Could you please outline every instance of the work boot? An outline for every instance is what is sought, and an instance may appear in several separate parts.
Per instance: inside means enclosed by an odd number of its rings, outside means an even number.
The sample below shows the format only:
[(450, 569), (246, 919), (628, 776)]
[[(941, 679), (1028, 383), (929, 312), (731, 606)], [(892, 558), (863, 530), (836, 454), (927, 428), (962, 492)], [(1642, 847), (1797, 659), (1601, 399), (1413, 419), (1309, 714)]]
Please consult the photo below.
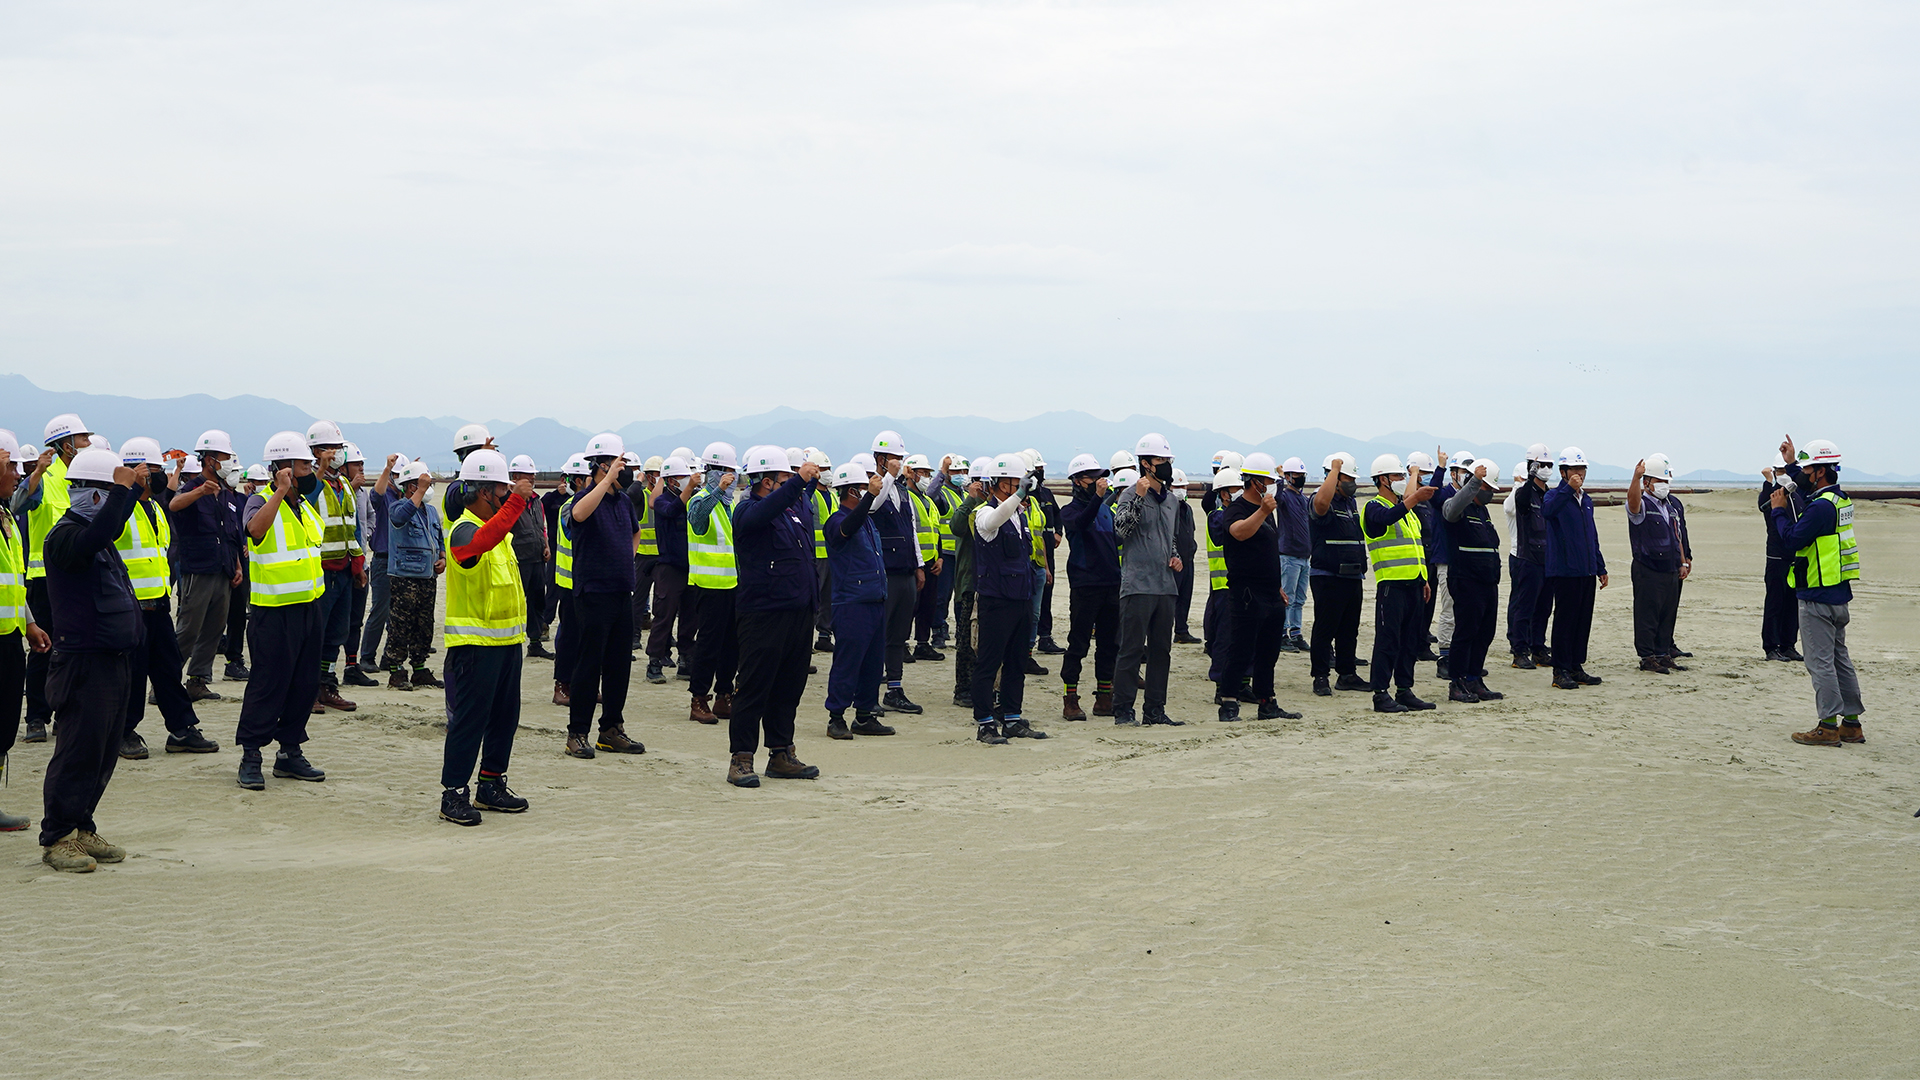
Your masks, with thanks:
[(1005, 745), (1008, 741), (1000, 732), (998, 723), (991, 720), (977, 724), (976, 738), (978, 742), (990, 745)]
[(914, 652), (911, 648), (907, 648), (902, 662), (905, 664), (912, 664), (918, 662)]
[(1342, 674), (1333, 685), (1334, 690), (1345, 691), (1367, 691), (1372, 690), (1369, 681), (1361, 678), (1354, 674)]
[(358, 687), (376, 687), (378, 683), (364, 673), (357, 663), (348, 664), (342, 680), (345, 684)]
[(1256, 718), (1260, 720), (1281, 719), (1301, 719), (1303, 714), (1281, 708), (1272, 698), (1260, 701)]
[(1189, 631), (1182, 630), (1175, 633), (1174, 644), (1203, 644), (1202, 640), (1192, 635)]
[(624, 732), (624, 725), (617, 725), (610, 727), (602, 727), (595, 743), (596, 750), (616, 753), (636, 755), (645, 753), (645, 747), (641, 742), (632, 739)]
[(1152, 711), (1144, 714), (1141, 724), (1152, 726), (1185, 726), (1185, 722), (1174, 719), (1169, 716), (1163, 711)]
[(20, 741), (24, 743), (43, 743), (48, 740), (47, 724), (43, 721), (29, 719), (25, 725), (25, 731)]
[(1296, 651), (1303, 654), (1311, 654), (1311, 645), (1302, 634), (1296, 632), (1291, 635), (1290, 639)]
[(288, 778), (311, 782), (323, 782), (326, 777), (324, 772), (311, 764), (297, 748), (292, 750), (283, 749), (277, 752), (272, 774), (277, 778)]
[(829, 634), (823, 632), (818, 635), (813, 647), (816, 652), (832, 653), (834, 650), (834, 645)]
[(1826, 746), (1841, 746), (1843, 742), (1839, 726), (1822, 721), (1806, 732), (1795, 732), (1790, 735), (1794, 742), (1805, 745)]
[(1582, 666), (1569, 669), (1569, 673), (1574, 680), (1584, 686), (1592, 686), (1601, 685), (1603, 681), (1600, 677), (1594, 676), (1586, 672)]
[(931, 661), (944, 661), (947, 657), (927, 643), (923, 642), (917, 645), (913, 654), (917, 660)]
[(1333, 696), (1333, 690), (1330, 681), (1326, 676), (1313, 678), (1312, 692), (1317, 696), (1328, 697)]
[(317, 705), (337, 710), (350, 712), (357, 710), (357, 704), (342, 697), (337, 687), (330, 684), (323, 684), (316, 699)]
[(895, 728), (880, 723), (873, 715), (865, 713), (856, 713), (856, 719), (849, 729), (852, 735), (867, 736), (890, 736), (896, 733)]
[(1140, 723), (1131, 708), (1117, 708), (1114, 714), (1114, 725), (1138, 727)]
[(887, 711), (913, 715), (922, 714), (924, 711), (922, 707), (910, 701), (905, 695), (903, 690), (890, 688), (884, 696), (883, 703)]
[(1450, 654), (1443, 652), (1438, 657), (1436, 663), (1436, 678), (1444, 680), (1451, 680), (1452, 676), (1450, 668)]
[(1536, 670), (1538, 666), (1528, 654), (1516, 653), (1512, 655), (1511, 667), (1516, 669), (1529, 670)]
[(1560, 669), (1555, 669), (1551, 685), (1555, 688), (1562, 689), (1579, 689), (1582, 684), (1574, 678), (1571, 673)]
[(949, 647), (949, 638), (947, 632), (943, 630), (935, 629), (931, 636), (931, 644), (934, 649), (944, 649)]
[(1640, 659), (1639, 666), (1640, 670), (1664, 675), (1670, 672), (1660, 657), (1650, 656)]
[(423, 688), (444, 689), (444, 683), (440, 680), (428, 669), (424, 667), (414, 667), (410, 673), (410, 682), (416, 688)]
[(691, 695), (689, 719), (694, 722), (712, 725), (719, 721), (709, 706), (707, 695)]
[(1542, 648), (1536, 648), (1531, 651), (1531, 659), (1536, 667), (1553, 667), (1553, 657), (1550, 649)]
[(1403, 713), (1409, 711), (1406, 706), (1400, 704), (1384, 690), (1373, 693), (1373, 710), (1377, 713)]
[(817, 666), (810, 663), (807, 668), (807, 674), (811, 676), (819, 674)]
[(444, 789), (439, 812), (440, 819), (462, 826), (479, 826), (482, 822), (482, 815), (474, 808), (469, 799), (467, 787)]
[(1062, 719), (1068, 721), (1083, 721), (1087, 719), (1087, 715), (1080, 706), (1078, 694), (1074, 692), (1068, 692), (1063, 695)]
[(1437, 662), (1440, 658), (1433, 650), (1430, 644), (1423, 649), (1421, 653), (1415, 657), (1415, 662)]
[(1436, 709), (1436, 704), (1419, 698), (1410, 687), (1402, 687), (1397, 692), (1395, 700), (1410, 711), (1422, 711)]
[(648, 664), (645, 673), (645, 680), (651, 684), (665, 684), (667, 680), (661, 662), (653, 661)]
[(570, 707), (570, 695), (567, 683), (556, 682), (552, 698), (552, 704), (561, 707)]
[(1023, 718), (1015, 716), (1004, 720), (1000, 723), (1001, 734), (1007, 739), (1020, 738), (1041, 740), (1049, 737), (1048, 733), (1032, 728)]
[(715, 693), (711, 713), (718, 719), (731, 719), (731, 711), (732, 695), (728, 693)]
[(222, 700), (222, 695), (210, 689), (204, 679), (196, 678), (188, 678), (183, 685), (190, 702), (197, 703), (203, 701)]
[(1225, 698), (1219, 702), (1217, 720), (1221, 722), (1236, 722), (1240, 720), (1240, 702), (1234, 698)]
[(11, 814), (0, 810), (0, 832), (22, 831), (31, 825), (32, 819), (25, 815)]
[(1024, 670), (1025, 674), (1035, 676), (1044, 676), (1048, 674), (1048, 669), (1035, 661), (1030, 653), (1025, 657), (1024, 666)]
[(244, 682), (249, 678), (250, 670), (243, 662), (235, 661), (229, 661), (225, 666), (223, 672), (223, 678), (228, 681)]
[(388, 690), (405, 691), (412, 691), (414, 688), (404, 668), (397, 668), (389, 673), (387, 686)]
[(261, 750), (257, 748), (243, 748), (243, 755), (238, 768), (237, 779), (238, 785), (248, 790), (264, 790), (265, 785), (262, 770), (263, 759)]
[(476, 787), (473, 803), (477, 809), (507, 813), (524, 813), (529, 807), (529, 802), (512, 791), (507, 784), (506, 777), (502, 776), (495, 778), (481, 777)]
[(539, 640), (530, 641), (526, 654), (527, 658), (535, 658), (551, 660), (555, 658), (554, 654), (546, 648), (543, 642)]
[(1866, 740), (1861, 722), (1856, 718), (1851, 719), (1842, 718), (1839, 728), (1841, 741), (1845, 743), (1864, 744)]
[(1484, 681), (1484, 676), (1467, 682), (1468, 688), (1482, 701), (1500, 700), (1504, 698), (1504, 694), (1491, 690)]
[(57, 871), (80, 873), (93, 872), (96, 868), (96, 860), (86, 852), (78, 841), (79, 833), (77, 829), (43, 850), (43, 862)]
[(1478, 703), (1480, 699), (1470, 688), (1466, 686), (1463, 680), (1451, 680), (1449, 686), (1448, 701), (1464, 703)]
[(149, 750), (142, 736), (137, 732), (131, 732), (123, 736), (118, 752), (119, 757), (124, 760), (146, 760), (149, 756)]
[(1689, 666), (1676, 662), (1675, 657), (1680, 654), (1676, 653), (1671, 655), (1665, 656), (1660, 658), (1664, 667), (1670, 672), (1675, 671), (1685, 671), (1689, 670)]
[(760, 785), (760, 779), (754, 770), (754, 754), (749, 751), (731, 754), (727, 782), (737, 787), (756, 788)]
[(973, 703), (970, 689), (956, 689), (953, 696), (952, 702), (955, 706), (965, 708), (971, 708)]
[(691, 672), (690, 665), (683, 661), (676, 665), (674, 678), (681, 681), (691, 681)]
[(827, 729), (828, 738), (839, 740), (849, 740), (853, 738), (848, 729), (844, 716), (844, 709), (830, 713)]
[(164, 748), (166, 753), (213, 753), (219, 750), (218, 744), (204, 736), (197, 725), (178, 732), (170, 733), (165, 741)]
[(105, 840), (96, 833), (86, 830), (76, 830), (74, 838), (82, 850), (99, 863), (110, 864), (122, 862), (127, 857), (124, 849)]
[(1049, 636), (1041, 636), (1035, 649), (1040, 653), (1050, 655), (1064, 654), (1065, 649), (1060, 646)]
[(1671, 655), (1680, 658), (1691, 658), (1694, 654), (1686, 650), (1675, 648)]
[(1803, 663), (1805, 659), (1803, 655), (1792, 646), (1788, 645), (1778, 650), (1781, 656), (1785, 661), (1799, 663)]
[(793, 746), (774, 750), (770, 748), (768, 765), (765, 774), (768, 778), (779, 779), (800, 779), (809, 780), (818, 778), (820, 773), (818, 768), (801, 762), (795, 754)]
[(1102, 691), (1096, 690), (1092, 715), (1100, 717), (1111, 717), (1113, 713), (1113, 696), (1111, 691)]
[(595, 751), (592, 741), (586, 733), (570, 733), (567, 738), (565, 746), (565, 755), (582, 759), (594, 759)]

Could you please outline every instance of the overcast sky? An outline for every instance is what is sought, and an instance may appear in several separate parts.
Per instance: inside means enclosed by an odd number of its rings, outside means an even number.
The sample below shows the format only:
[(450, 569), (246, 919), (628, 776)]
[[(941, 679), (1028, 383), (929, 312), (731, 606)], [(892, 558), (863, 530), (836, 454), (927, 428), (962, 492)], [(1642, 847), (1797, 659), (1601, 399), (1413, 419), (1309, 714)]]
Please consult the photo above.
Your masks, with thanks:
[(845, 415), (1157, 414), (1251, 439), (1310, 425), (1361, 436), (1418, 428), (1461, 440), (1576, 443), (1603, 461), (1667, 450), (1679, 468), (1757, 469), (1782, 434), (1834, 437), (1868, 471), (1913, 472), (1911, 401), (1919, 384), (1920, 5), (1912, 3), (1477, 3), (783, 4), (733, 3), (34, 3), (10, 0), (0, 17), (0, 363), (57, 390), (268, 395), (348, 421), (419, 415), (557, 419), (597, 429), (645, 417), (726, 418), (785, 403)]

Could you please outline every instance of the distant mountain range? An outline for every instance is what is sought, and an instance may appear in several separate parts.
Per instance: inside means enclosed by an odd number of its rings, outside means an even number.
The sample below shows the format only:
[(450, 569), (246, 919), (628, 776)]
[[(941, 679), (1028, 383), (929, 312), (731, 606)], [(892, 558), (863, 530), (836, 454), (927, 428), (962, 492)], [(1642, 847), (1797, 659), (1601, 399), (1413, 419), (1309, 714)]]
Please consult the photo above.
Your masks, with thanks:
[[(1474, 444), (1421, 432), (1398, 432), (1366, 441), (1315, 428), (1292, 431), (1249, 447), (1226, 435), (1140, 414), (1113, 422), (1075, 411), (1058, 411), (1011, 423), (974, 417), (850, 418), (780, 407), (761, 414), (718, 422), (677, 419), (639, 420), (617, 430), (629, 447), (645, 456), (687, 445), (697, 452), (713, 441), (731, 442), (740, 450), (753, 443), (820, 447), (835, 461), (868, 449), (875, 434), (885, 428), (899, 432), (911, 453), (979, 455), (1033, 447), (1048, 461), (1050, 475), (1061, 476), (1072, 456), (1085, 451), (1104, 461), (1117, 449), (1130, 448), (1143, 432), (1158, 431), (1173, 445), (1177, 464), (1194, 477), (1206, 476), (1213, 453), (1224, 448), (1304, 459), (1315, 477), (1325, 456), (1344, 449), (1366, 466), (1376, 455), (1442, 447), (1451, 453), (1464, 449), (1491, 456), (1508, 471), (1525, 456), (1522, 444)], [(117, 444), (129, 436), (149, 435), (167, 446), (189, 447), (203, 429), (228, 430), (243, 461), (248, 461), (274, 432), (305, 429), (316, 417), (278, 400), (253, 396), (219, 399), (204, 395), (159, 399), (43, 390), (21, 375), (0, 375), (0, 426), (11, 425), (23, 443), (38, 444), (46, 420), (71, 411)], [(456, 467), (451, 435), (468, 420), (442, 415), (362, 423), (338, 419), (346, 436), (361, 447), (375, 471), (389, 453), (410, 453), (442, 472)], [(507, 454), (529, 454), (542, 470), (554, 471), (593, 434), (545, 417), (518, 423), (496, 419), (484, 423)], [(1691, 482), (1756, 482), (1757, 477), (1717, 470), (1697, 470), (1679, 478)], [(1595, 462), (1589, 475), (1595, 480), (1626, 480), (1633, 467)], [(1850, 478), (1865, 482), (1917, 482), (1920, 475), (1883, 476), (1855, 473)]]

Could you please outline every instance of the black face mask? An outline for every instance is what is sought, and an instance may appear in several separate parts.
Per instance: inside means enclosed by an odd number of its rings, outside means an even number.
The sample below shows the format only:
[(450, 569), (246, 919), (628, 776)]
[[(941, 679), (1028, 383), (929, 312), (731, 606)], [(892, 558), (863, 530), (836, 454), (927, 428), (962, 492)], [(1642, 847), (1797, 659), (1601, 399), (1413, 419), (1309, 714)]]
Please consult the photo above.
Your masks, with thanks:
[(617, 484), (623, 488), (630, 486), (633, 481), (633, 470), (630, 468), (624, 468), (620, 470), (617, 479)]
[(1357, 493), (1357, 479), (1342, 477), (1338, 483), (1337, 489), (1340, 495), (1351, 498)]
[(1809, 495), (1816, 489), (1813, 481), (1804, 471), (1794, 477), (1795, 488), (1804, 495)]
[(146, 478), (146, 484), (150, 494), (157, 496), (166, 490), (166, 478), (162, 475), (149, 473)]
[(298, 476), (294, 478), (296, 492), (303, 497), (309, 496), (318, 488), (320, 481), (316, 474), (310, 473), (304, 476)]
[(1170, 484), (1173, 479), (1173, 467), (1169, 461), (1159, 461), (1154, 468), (1154, 478), (1165, 484)]
[(1288, 484), (1296, 491), (1304, 489), (1305, 475), (1290, 475), (1288, 478)]

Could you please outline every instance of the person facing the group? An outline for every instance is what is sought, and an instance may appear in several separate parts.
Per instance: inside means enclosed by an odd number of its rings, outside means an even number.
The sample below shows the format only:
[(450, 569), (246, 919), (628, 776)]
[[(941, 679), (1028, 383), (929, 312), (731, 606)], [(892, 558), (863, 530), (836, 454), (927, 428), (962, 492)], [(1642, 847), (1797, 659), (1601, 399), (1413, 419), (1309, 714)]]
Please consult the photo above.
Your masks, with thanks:
[(1272, 490), (1278, 471), (1272, 456), (1258, 451), (1246, 456), (1239, 470), (1242, 485), (1238, 496), (1222, 506), (1208, 524), (1224, 555), (1229, 585), (1227, 592), (1230, 649), (1217, 684), (1220, 721), (1240, 721), (1242, 700), (1257, 704), (1257, 719), (1299, 719), (1301, 714), (1280, 708), (1275, 699), (1275, 665), (1286, 637), (1285, 616), (1288, 600), (1283, 591), (1278, 526), (1274, 519), (1279, 504)]
[(1627, 491), (1626, 502), (1631, 557), (1630, 576), (1633, 595), (1634, 642), (1641, 670), (1661, 674), (1687, 670), (1675, 659), (1674, 630), (1679, 605), (1681, 581), (1691, 569), (1683, 539), (1678, 497), (1671, 495), (1672, 468), (1666, 455), (1655, 453), (1637, 462)]
[(1788, 462), (1787, 476), (1806, 500), (1804, 511), (1796, 518), (1785, 490), (1777, 488), (1770, 497), (1773, 528), (1794, 552), (1791, 578), (1799, 603), (1800, 626), (1805, 646), (1805, 664), (1813, 683), (1816, 725), (1791, 737), (1798, 744), (1826, 746), (1866, 742), (1861, 717), (1865, 710), (1856, 670), (1846, 642), (1853, 582), (1861, 578), (1861, 561), (1853, 521), (1853, 503), (1839, 484), (1842, 456), (1836, 444), (1820, 438), (1797, 451), (1790, 437), (1780, 445), (1781, 459)]
[(1545, 579), (1553, 594), (1553, 619), (1551, 651), (1555, 688), (1570, 689), (1601, 684), (1602, 680), (1585, 671), (1597, 587), (1605, 588), (1609, 578), (1597, 535), (1592, 498), (1584, 492), (1588, 463), (1581, 449), (1569, 446), (1559, 456), (1561, 483), (1542, 497), (1540, 511), (1546, 527)]
[[(1375, 633), (1370, 677), (1374, 712), (1389, 713), (1426, 710), (1436, 707), (1413, 693), (1415, 665), (1425, 648), (1426, 612), (1432, 593), (1420, 519), (1414, 511), (1433, 496), (1435, 488), (1414, 485), (1413, 474), (1391, 453), (1376, 457), (1369, 472), (1377, 490), (1362, 510), (1361, 529), (1376, 584), (1375, 605)], [(1389, 696), (1390, 683), (1398, 691)]]

